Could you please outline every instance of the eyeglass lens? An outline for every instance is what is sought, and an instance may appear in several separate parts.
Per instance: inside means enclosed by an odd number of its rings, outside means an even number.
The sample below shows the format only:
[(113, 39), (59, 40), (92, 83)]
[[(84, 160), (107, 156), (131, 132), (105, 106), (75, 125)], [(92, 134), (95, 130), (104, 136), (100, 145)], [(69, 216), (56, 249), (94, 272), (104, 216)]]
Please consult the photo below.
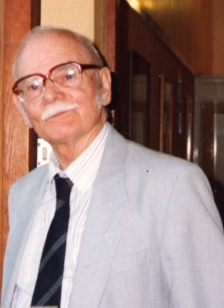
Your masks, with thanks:
[(32, 101), (40, 97), (43, 93), (46, 80), (49, 79), (58, 87), (64, 88), (69, 87), (75, 88), (79, 86), (81, 82), (81, 70), (78, 65), (74, 63), (69, 63), (71, 64), (62, 65), (55, 68), (51, 71), (49, 75), (44, 76), (40, 75), (34, 75), (21, 80), (17, 86), (19, 90), (19, 96), (24, 100), (28, 102)]

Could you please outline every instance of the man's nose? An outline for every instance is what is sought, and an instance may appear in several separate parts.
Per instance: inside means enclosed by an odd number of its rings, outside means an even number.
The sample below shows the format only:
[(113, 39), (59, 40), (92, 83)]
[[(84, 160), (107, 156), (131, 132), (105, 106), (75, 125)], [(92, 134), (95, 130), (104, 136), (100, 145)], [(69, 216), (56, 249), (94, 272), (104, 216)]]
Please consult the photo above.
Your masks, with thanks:
[(44, 93), (43, 98), (47, 101), (51, 101), (55, 99), (56, 97), (58, 98), (63, 96), (63, 92), (58, 88), (51, 77), (49, 77), (45, 80), (44, 87)]

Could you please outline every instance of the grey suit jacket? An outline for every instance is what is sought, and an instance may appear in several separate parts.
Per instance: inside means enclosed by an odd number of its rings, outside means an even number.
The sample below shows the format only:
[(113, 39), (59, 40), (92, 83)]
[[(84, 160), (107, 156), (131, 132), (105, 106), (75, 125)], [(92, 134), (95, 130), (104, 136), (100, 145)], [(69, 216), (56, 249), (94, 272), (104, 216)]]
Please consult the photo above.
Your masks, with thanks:
[[(224, 240), (221, 221), (214, 203), (209, 184), (202, 171), (196, 166), (183, 160), (149, 150), (126, 140), (111, 127), (99, 172), (95, 184), (81, 245), (69, 308), (198, 308), (224, 308)], [(15, 287), (19, 266), (28, 234), (35, 214), (43, 194), (48, 177), (48, 166), (43, 166), (33, 171), (15, 183), (10, 190), (9, 207), (10, 230), (4, 264), (4, 277), (2, 295), (2, 308), (9, 308)]]

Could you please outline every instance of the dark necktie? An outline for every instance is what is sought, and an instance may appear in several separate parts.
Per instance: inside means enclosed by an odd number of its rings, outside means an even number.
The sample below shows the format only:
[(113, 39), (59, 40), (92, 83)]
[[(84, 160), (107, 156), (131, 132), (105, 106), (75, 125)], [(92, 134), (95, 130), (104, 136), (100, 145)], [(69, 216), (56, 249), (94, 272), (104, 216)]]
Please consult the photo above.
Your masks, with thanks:
[(40, 265), (32, 300), (31, 306), (55, 306), (60, 307), (62, 281), (64, 266), (67, 233), (70, 210), (69, 205), (70, 194), (73, 183), (67, 178), (62, 178), (57, 175), (55, 176), (56, 192), (57, 201), (56, 204), (56, 209), (54, 217), (49, 228), (44, 247), (42, 254)]

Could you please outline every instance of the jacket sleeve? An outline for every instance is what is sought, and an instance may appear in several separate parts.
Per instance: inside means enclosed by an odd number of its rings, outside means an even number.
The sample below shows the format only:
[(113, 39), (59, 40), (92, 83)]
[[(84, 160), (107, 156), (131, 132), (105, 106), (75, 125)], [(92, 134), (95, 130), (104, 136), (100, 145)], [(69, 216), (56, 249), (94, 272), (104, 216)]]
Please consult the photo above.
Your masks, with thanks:
[(163, 269), (165, 273), (166, 281), (170, 291), (170, 307), (175, 308), (205, 308), (224, 307), (224, 238), (221, 220), (217, 210), (209, 184), (201, 169), (193, 165), (189, 165), (182, 170), (177, 178), (172, 190), (167, 206), (163, 226), (161, 250), (161, 257)]

